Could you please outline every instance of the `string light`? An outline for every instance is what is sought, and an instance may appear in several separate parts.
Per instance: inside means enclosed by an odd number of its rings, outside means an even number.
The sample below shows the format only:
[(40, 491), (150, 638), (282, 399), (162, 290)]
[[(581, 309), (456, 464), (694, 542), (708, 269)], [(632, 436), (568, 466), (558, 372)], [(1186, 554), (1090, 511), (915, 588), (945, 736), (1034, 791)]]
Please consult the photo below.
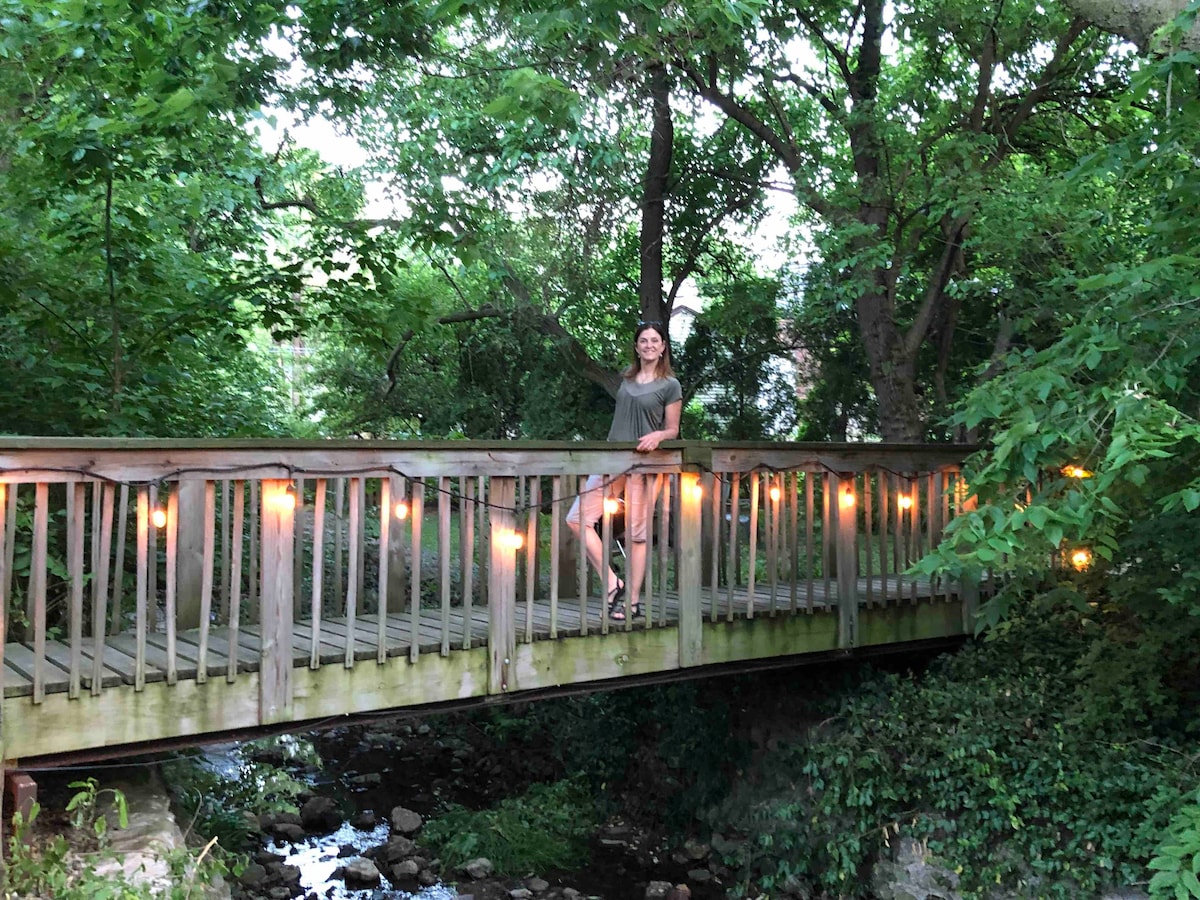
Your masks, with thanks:
[(164, 528), (167, 522), (167, 514), (165, 510), (161, 508), (155, 508), (151, 514), (151, 521), (154, 527), (160, 529)]
[(856, 498), (852, 489), (848, 489), (841, 492), (839, 498), (840, 506), (844, 509), (852, 508), (856, 502)]
[(1067, 478), (1082, 479), (1089, 478), (1093, 476), (1092, 472), (1080, 466), (1073, 464), (1065, 466), (1061, 471)]
[(396, 502), (393, 509), (394, 514), (396, 519), (403, 520), (407, 518), (409, 511), (408, 504), (402, 500)]
[(524, 544), (524, 536), (518, 532), (510, 531), (504, 531), (497, 534), (497, 539), (502, 547), (515, 552), (521, 549)]
[(285, 490), (264, 491), (263, 498), (264, 505), (268, 505), (280, 512), (290, 512), (294, 510), (297, 504), (297, 496), (294, 484), (289, 483)]
[(606, 515), (615, 515), (619, 509), (619, 503), (615, 498), (609, 497), (604, 499), (603, 506), (603, 510)]
[(1091, 565), (1093, 558), (1092, 552), (1087, 547), (1080, 547), (1071, 552), (1069, 559), (1072, 567), (1081, 572), (1087, 570)]
[(900, 494), (897, 499), (898, 508), (904, 511), (907, 511), (911, 509), (913, 505), (913, 499), (910, 495), (904, 494)]
[(769, 496), (771, 501), (777, 503), (783, 494), (778, 486), (772, 486), (769, 491)]
[(691, 496), (694, 501), (699, 501), (703, 498), (704, 492), (703, 486), (698, 482), (691, 486)]

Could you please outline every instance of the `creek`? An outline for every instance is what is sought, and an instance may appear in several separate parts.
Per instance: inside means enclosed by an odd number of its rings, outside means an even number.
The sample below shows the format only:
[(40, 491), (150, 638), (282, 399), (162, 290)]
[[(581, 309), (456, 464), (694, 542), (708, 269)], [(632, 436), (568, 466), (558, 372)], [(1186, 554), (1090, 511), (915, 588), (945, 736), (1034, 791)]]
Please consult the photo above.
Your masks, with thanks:
[[(333, 799), (342, 818), (335, 831), (290, 840), (264, 834), (262, 860), (276, 859), (299, 870), (300, 896), (330, 900), (449, 900), (464, 895), (480, 900), (507, 900), (524, 887), (534, 900), (568, 900), (575, 897), (608, 900), (644, 900), (651, 882), (689, 883), (693, 900), (721, 900), (725, 888), (701, 860), (683, 858), (649, 828), (611, 821), (597, 829), (591, 840), (591, 863), (580, 870), (531, 872), (520, 878), (493, 876), (473, 879), (460, 872), (439, 872), (435, 883), (420, 885), (413, 878), (390, 879), (388, 865), (378, 864), (383, 875), (379, 886), (349, 887), (341, 870), (345, 864), (392, 839), (391, 810), (400, 806), (426, 818), (455, 803), (475, 810), (520, 793), (533, 782), (554, 777), (549, 758), (525, 752), (518, 761), (466, 716), (448, 715), (423, 720), (393, 720), (344, 727), (305, 736), (319, 760), (302, 761), (288, 746), (258, 753), (257, 759), (286, 767), (310, 787), (303, 795)], [(226, 777), (240, 777), (235, 751), (231, 748), (207, 758)], [(273, 896), (249, 890), (241, 894), (246, 899)]]

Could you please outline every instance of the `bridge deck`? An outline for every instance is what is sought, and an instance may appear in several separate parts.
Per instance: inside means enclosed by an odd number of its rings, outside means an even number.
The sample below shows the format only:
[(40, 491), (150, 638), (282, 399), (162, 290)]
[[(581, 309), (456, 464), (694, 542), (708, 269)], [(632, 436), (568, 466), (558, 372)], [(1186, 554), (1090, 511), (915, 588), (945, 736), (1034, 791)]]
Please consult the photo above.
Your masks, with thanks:
[[(753, 617), (826, 612), (836, 607), (836, 598), (827, 596), (824, 580), (797, 586), (794, 608), (790, 584), (776, 586), (773, 613), (771, 585), (757, 585), (753, 597)], [(137, 641), (132, 631), (104, 638), (101, 687), (108, 688), (135, 684)], [(869, 589), (871, 604), (926, 601), (934, 595), (929, 580), (892, 576), (858, 579), (859, 597), (867, 598)], [(3, 672), (5, 699), (32, 695), (35, 657), (32, 641), (6, 643)], [(348, 635), (346, 617), (322, 619), (319, 624), (318, 655), (321, 664), (345, 664)], [(64, 641), (47, 640), (43, 675), (46, 694), (66, 692), (69, 686), (70, 648)], [(196, 628), (176, 634), (176, 669), (179, 680), (195, 680), (200, 661), (200, 633)], [(167, 637), (161, 630), (147, 633), (145, 648), (145, 682), (166, 681), (169, 655)], [(260, 665), (261, 639), (258, 625), (241, 625), (236, 636), (237, 672), (256, 672)], [(209, 630), (206, 666), (210, 678), (226, 675), (230, 650), (230, 628), (222, 627)], [(378, 619), (372, 613), (354, 618), (354, 659), (371, 659), (377, 657)], [(386, 628), (388, 657), (410, 653), (412, 620), (410, 611), (389, 614)], [(420, 654), (440, 652), (443, 642), (441, 609), (433, 607), (421, 611), (418, 627)], [(679, 597), (674, 591), (668, 591), (663, 605), (656, 596), (650, 624), (644, 617), (632, 621), (633, 631), (679, 624)], [(578, 599), (559, 599), (555, 615), (558, 637), (575, 637), (583, 633)], [(313, 629), (311, 619), (293, 623), (293, 666), (310, 665)], [(551, 610), (549, 600), (537, 600), (529, 607), (534, 641), (551, 638)], [(488, 606), (475, 604), (470, 609), (470, 648), (487, 644)], [(449, 644), (453, 650), (463, 649), (466, 625), (463, 608), (455, 607), (449, 614)], [(94, 643), (88, 638), (82, 643), (81, 687), (92, 689)], [(751, 618), (750, 595), (744, 586), (735, 591), (732, 601), (732, 620)], [(602, 610), (601, 598), (592, 595), (587, 602), (587, 632), (600, 633)], [(715, 599), (717, 621), (730, 618), (730, 601), (725, 588), (720, 588)], [(527, 604), (518, 602), (515, 612), (519, 641), (526, 632)], [(702, 606), (704, 622), (713, 620), (713, 591), (705, 588)], [(609, 630), (625, 631), (626, 623), (610, 620)]]

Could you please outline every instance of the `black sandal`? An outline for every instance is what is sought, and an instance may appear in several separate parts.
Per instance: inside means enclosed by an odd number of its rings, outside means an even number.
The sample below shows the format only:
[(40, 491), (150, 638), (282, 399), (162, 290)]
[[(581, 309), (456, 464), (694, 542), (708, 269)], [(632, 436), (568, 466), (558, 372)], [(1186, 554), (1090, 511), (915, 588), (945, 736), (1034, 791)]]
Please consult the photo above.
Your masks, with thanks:
[[(610, 609), (610, 618), (617, 622), (625, 621), (624, 607), (622, 603), (615, 609)], [(643, 618), (642, 604), (639, 602), (631, 605), (631, 615), (632, 619), (639, 619)]]
[(620, 582), (609, 595), (608, 603), (609, 617), (613, 619), (623, 620), (625, 586), (624, 582)]

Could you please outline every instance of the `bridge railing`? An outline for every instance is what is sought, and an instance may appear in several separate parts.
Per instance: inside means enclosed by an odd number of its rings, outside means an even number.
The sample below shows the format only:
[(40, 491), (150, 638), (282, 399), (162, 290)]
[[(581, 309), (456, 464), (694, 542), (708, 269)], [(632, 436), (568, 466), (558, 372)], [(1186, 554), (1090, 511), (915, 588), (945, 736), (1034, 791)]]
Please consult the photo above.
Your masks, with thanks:
[[(672, 443), (650, 455), (603, 443), (355, 442), (91, 440), (0, 438), (0, 647), (5, 696), (29, 695), (35, 705), (55, 691), (80, 699), (122, 685), (141, 692), (149, 682), (240, 678), (257, 671), (263, 723), (289, 719), (293, 667), (353, 666), (486, 648), (489, 692), (518, 690), (517, 645), (591, 634), (677, 629), (676, 666), (699, 662), (705, 621), (837, 612), (839, 646), (856, 646), (859, 607), (948, 600), (959, 587), (904, 575), (966, 500), (958, 471), (963, 448), (844, 445)], [(643, 619), (614, 621), (601, 600), (603, 588), (563, 516), (590, 473), (629, 474), (656, 489)], [(606, 557), (630, 549), (607, 514), (598, 529)]]

